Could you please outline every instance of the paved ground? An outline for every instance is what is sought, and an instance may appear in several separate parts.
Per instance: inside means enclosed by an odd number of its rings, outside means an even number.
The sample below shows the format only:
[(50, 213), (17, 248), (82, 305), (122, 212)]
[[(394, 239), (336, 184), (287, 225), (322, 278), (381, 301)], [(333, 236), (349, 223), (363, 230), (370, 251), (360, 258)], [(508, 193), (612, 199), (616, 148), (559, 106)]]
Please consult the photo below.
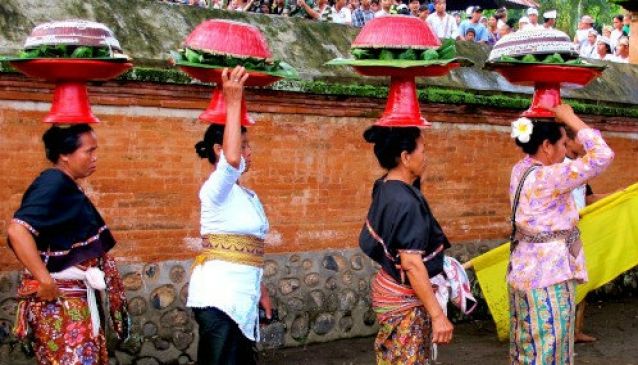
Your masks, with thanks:
[[(587, 307), (586, 318), (586, 331), (599, 338), (598, 342), (591, 344), (576, 344), (576, 364), (625, 365), (638, 365), (638, 299), (632, 298), (608, 303), (592, 303)], [(266, 352), (261, 357), (263, 364), (276, 365), (352, 365), (374, 364), (374, 355), (372, 349), (373, 337), (353, 339)], [(492, 323), (480, 322), (457, 324), (454, 343), (440, 349), (437, 365), (507, 365), (508, 344), (497, 342)]]

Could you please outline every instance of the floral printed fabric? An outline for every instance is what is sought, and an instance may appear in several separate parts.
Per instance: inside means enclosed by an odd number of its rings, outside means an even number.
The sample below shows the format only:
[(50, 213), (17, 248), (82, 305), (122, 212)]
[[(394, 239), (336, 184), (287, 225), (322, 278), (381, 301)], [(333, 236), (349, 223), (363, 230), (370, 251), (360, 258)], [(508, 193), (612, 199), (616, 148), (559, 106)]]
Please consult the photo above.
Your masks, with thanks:
[[(614, 154), (604, 141), (599, 132), (592, 129), (583, 129), (578, 132), (577, 139), (585, 147), (586, 155), (578, 159), (557, 164), (540, 166), (533, 171), (524, 183), (516, 216), (517, 230), (531, 236), (572, 229), (577, 225), (579, 218), (577, 209), (571, 195), (571, 191), (602, 172), (611, 164)], [(510, 257), (511, 269), (508, 274), (508, 282), (514, 289), (523, 290), (546, 287), (572, 279), (582, 282), (587, 281), (587, 273), (582, 249), (570, 253), (570, 248), (563, 238), (541, 243), (535, 243), (520, 241)], [(510, 197), (512, 202), (521, 177), (530, 166), (540, 163), (528, 156), (515, 165), (512, 172), (510, 187)]]
[(573, 281), (567, 281), (549, 287), (524, 291), (519, 291), (510, 287), (510, 365), (543, 364), (569, 365), (573, 364), (574, 346), (575, 285)]
[(108, 365), (108, 356), (105, 337), (102, 329), (96, 338), (92, 336), (91, 320), (86, 298), (60, 298), (54, 302), (34, 301), (30, 302), (28, 313), (28, 323), (32, 330), (34, 348), (37, 364), (84, 365)]
[(430, 318), (423, 306), (419, 307), (414, 307), (402, 316), (394, 316), (385, 321), (380, 323), (380, 329), (376, 338), (374, 346), (378, 365), (429, 365), (432, 341), (432, 335)]

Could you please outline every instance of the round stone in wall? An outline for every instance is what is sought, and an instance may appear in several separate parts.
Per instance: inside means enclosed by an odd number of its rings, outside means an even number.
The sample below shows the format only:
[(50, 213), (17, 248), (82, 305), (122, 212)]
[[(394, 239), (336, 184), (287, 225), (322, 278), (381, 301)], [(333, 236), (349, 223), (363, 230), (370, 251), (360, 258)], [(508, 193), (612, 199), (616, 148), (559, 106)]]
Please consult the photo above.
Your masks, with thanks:
[(156, 324), (150, 321), (147, 322), (142, 325), (142, 332), (145, 337), (151, 337), (156, 335), (157, 333), (157, 329), (158, 329)]
[(352, 271), (348, 270), (341, 275), (341, 278), (342, 282), (345, 286), (349, 286), (353, 283), (353, 279), (354, 279)]
[(17, 306), (18, 306), (18, 302), (16, 299), (12, 298), (7, 298), (0, 303), (0, 312), (5, 316), (9, 318), (13, 318), (16, 314)]
[(160, 272), (160, 268), (158, 264), (153, 263), (153, 264), (146, 264), (143, 270), (143, 273), (145, 280), (152, 281), (156, 281), (159, 277)]
[(307, 337), (309, 332), (309, 326), (308, 319), (306, 315), (298, 315), (293, 321), (291, 325), (290, 333), (292, 338), (300, 342), (304, 341)]
[(364, 280), (365, 279), (360, 279), (358, 283), (358, 287), (359, 291), (363, 294), (368, 292), (369, 286), (368, 281)]
[(182, 355), (178, 357), (177, 362), (178, 365), (187, 365), (193, 363), (188, 355)]
[(300, 287), (300, 283), (299, 279), (295, 278), (288, 278), (280, 280), (279, 284), (279, 288), (280, 292), (284, 295), (287, 295), (295, 291)]
[(325, 269), (333, 271), (344, 271), (347, 265), (346, 261), (344, 257), (338, 254), (330, 254), (326, 255), (325, 254), (322, 264)]
[(339, 300), (338, 296), (335, 292), (331, 292), (327, 297), (325, 301), (325, 310), (332, 312), (337, 310), (339, 306)]
[(182, 351), (187, 349), (193, 341), (194, 337), (194, 333), (186, 333), (182, 331), (175, 331), (173, 334), (172, 342), (178, 350)]
[(298, 298), (289, 298), (286, 303), (289, 311), (292, 312), (302, 312), (304, 309), (304, 303), (302, 299)]
[(333, 276), (332, 276), (327, 279), (326, 280), (325, 288), (329, 290), (333, 290), (337, 288), (337, 281), (335, 277)]
[(315, 287), (319, 284), (320, 280), (320, 275), (317, 273), (310, 273), (306, 275), (304, 279), (304, 283), (309, 287)]
[(333, 314), (327, 313), (323, 313), (318, 315), (314, 322), (313, 326), (313, 330), (316, 334), (320, 335), (324, 335), (330, 332), (334, 328), (335, 324), (335, 319)]
[(164, 309), (168, 307), (175, 301), (177, 294), (174, 286), (170, 284), (166, 284), (159, 287), (154, 290), (151, 294), (150, 298), (150, 302), (154, 308), (159, 310)]
[(364, 265), (363, 256), (359, 254), (354, 254), (350, 259), (351, 266), (353, 270), (357, 270), (357, 271), (362, 269)]
[(176, 265), (171, 268), (169, 275), (170, 280), (175, 284), (179, 284), (183, 282), (185, 278), (186, 274), (185, 269), (180, 265)]
[(300, 256), (296, 254), (292, 254), (288, 259), (286, 266), (296, 268), (301, 266), (302, 264), (302, 260)]
[(136, 272), (132, 272), (132, 273), (125, 274), (122, 279), (124, 287), (127, 291), (134, 291), (138, 290), (142, 287), (143, 283), (142, 279), (141, 274)]
[(339, 328), (343, 333), (347, 333), (348, 332), (352, 329), (353, 325), (353, 320), (351, 316), (343, 316), (339, 321)]
[(325, 298), (323, 291), (319, 290), (313, 290), (309, 293), (308, 298), (308, 310), (313, 311), (318, 311), (323, 309)]
[(345, 311), (349, 311), (353, 309), (357, 303), (358, 297), (356, 293), (350, 289), (346, 289), (341, 291), (339, 295), (339, 310)]
[(152, 357), (144, 357), (137, 359), (135, 363), (137, 365), (160, 365), (160, 363), (156, 358)]
[(274, 322), (269, 325), (260, 329), (261, 337), (261, 343), (264, 348), (276, 348), (284, 346), (285, 340), (286, 328), (284, 323), (278, 322)]
[(147, 304), (144, 298), (138, 296), (133, 298), (128, 301), (128, 310), (130, 314), (134, 316), (138, 316), (143, 314), (146, 312), (147, 308)]
[(263, 272), (264, 277), (270, 277), (275, 276), (278, 272), (278, 266), (277, 262), (270, 260), (266, 260), (264, 263), (264, 267)]
[(13, 291), (13, 285), (12, 281), (9, 277), (9, 275), (0, 277), (0, 293), (9, 293)]
[(305, 271), (308, 271), (312, 269), (314, 265), (312, 260), (308, 259), (306, 259), (302, 261), (302, 266)]
[(9, 320), (5, 319), (0, 319), (0, 344), (3, 344), (8, 341), (12, 331), (12, 324)]
[(171, 343), (162, 338), (157, 338), (153, 339), (153, 344), (156, 350), (161, 351), (163, 351), (169, 349), (171, 345)]
[(363, 321), (366, 326), (372, 326), (375, 324), (376, 320), (376, 316), (373, 310), (371, 309), (370, 309), (366, 311), (363, 316)]
[(170, 310), (163, 314), (160, 319), (160, 325), (166, 328), (181, 329), (192, 328), (192, 325), (189, 314), (183, 309), (179, 308), (174, 309)]

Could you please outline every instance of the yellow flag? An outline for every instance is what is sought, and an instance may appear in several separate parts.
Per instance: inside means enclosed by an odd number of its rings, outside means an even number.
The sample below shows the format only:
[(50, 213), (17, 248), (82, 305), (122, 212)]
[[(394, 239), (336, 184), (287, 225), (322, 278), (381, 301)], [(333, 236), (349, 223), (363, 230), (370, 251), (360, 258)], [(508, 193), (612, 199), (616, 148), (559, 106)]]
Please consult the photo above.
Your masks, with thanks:
[[(580, 211), (581, 219), (579, 225), (584, 249), (589, 281), (577, 287), (576, 299), (579, 303), (588, 292), (600, 287), (638, 264), (638, 183), (622, 191), (613, 194), (591, 205)], [(509, 259), (509, 242), (471, 260), (484, 296), (496, 325), (499, 339), (506, 340), (509, 336), (509, 302), (506, 278), (506, 272)]]

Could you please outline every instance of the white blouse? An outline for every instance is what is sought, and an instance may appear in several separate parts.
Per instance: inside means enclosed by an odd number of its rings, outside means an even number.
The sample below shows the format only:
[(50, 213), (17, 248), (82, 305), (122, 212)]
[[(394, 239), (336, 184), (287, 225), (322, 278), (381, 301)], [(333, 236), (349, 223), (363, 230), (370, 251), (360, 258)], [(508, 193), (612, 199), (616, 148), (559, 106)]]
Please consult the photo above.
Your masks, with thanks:
[[(199, 308), (212, 307), (218, 308), (231, 317), (238, 325), (244, 335), (249, 339), (255, 341), (259, 341), (258, 320), (258, 304), (260, 296), (260, 286), (263, 270), (257, 267), (218, 260), (210, 260), (194, 268), (190, 279), (187, 306)], [(255, 193), (237, 184), (239, 178), (245, 169), (245, 163), (243, 156), (238, 169), (230, 165), (222, 154), (215, 170), (201, 188), (199, 195), (201, 203), (201, 236), (209, 234), (233, 234), (252, 235), (263, 239), (268, 232), (269, 226), (263, 207)]]

